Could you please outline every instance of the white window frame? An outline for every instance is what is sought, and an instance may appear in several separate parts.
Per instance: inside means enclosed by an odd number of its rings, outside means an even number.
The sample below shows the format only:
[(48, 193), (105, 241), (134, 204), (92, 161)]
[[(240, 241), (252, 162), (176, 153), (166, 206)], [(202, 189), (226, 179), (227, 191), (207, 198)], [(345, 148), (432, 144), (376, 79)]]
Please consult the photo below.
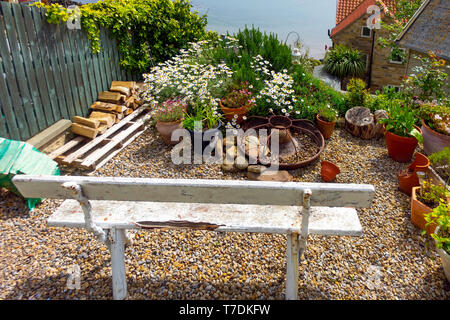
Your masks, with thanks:
[[(390, 58), (390, 63), (395, 64), (403, 64), (405, 61), (405, 59), (402, 59), (402, 61), (398, 61), (392, 60)], [(406, 56), (406, 49), (404, 48), (398, 48), (401, 50), (405, 53)], [(394, 49), (391, 49), (391, 55), (393, 50)]]
[[(362, 26), (361, 31), (361, 37), (366, 38), (370, 38), (372, 35), (372, 29), (366, 26)], [(363, 31), (366, 29), (365, 28), (370, 30), (368, 31), (370, 31), (368, 36), (363, 34), (365, 33)]]
[(401, 87), (397, 85), (386, 85), (385, 87), (389, 89), (393, 88), (397, 91), (394, 92), (398, 93), (400, 91)]
[(366, 56), (366, 71), (368, 71), (369, 67), (369, 54), (367, 53), (363, 53), (361, 54)]

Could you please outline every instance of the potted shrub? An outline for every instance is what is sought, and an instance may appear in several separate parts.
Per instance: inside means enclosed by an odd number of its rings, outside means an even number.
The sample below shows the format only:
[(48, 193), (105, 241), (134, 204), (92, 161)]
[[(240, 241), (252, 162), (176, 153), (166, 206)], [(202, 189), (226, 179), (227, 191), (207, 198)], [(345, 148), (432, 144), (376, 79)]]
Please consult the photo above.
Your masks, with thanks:
[(324, 137), (325, 139), (329, 139), (331, 136), (335, 126), (337, 114), (335, 110), (330, 107), (330, 105), (323, 105), (318, 107), (318, 113), (316, 116), (317, 124), (318, 128)]
[(440, 151), (446, 147), (450, 147), (450, 106), (438, 105), (430, 103), (420, 105), (419, 109), (419, 113), (422, 123), (423, 146), (425, 151), (428, 155)]
[(186, 111), (186, 104), (181, 100), (174, 99), (176, 100), (168, 100), (160, 104), (155, 107), (153, 112), (153, 116), (156, 121), (156, 127), (162, 138), (165, 143), (169, 145), (173, 145), (179, 142), (171, 140), (172, 132), (178, 129), (182, 128), (182, 123), (185, 111)]
[(389, 118), (379, 120), (379, 123), (383, 124), (384, 133), (389, 156), (395, 161), (404, 163), (410, 161), (418, 144), (418, 141), (422, 141), (421, 129), (414, 125), (416, 120), (414, 111), (410, 110), (398, 102), (398, 101), (393, 100), (389, 109)]
[(254, 106), (254, 102), (253, 98), (252, 93), (249, 89), (247, 81), (242, 84), (238, 88), (234, 88), (223, 97), (219, 102), (220, 107), (225, 117), (229, 121), (233, 121), (234, 118), (236, 123), (241, 123), (244, 117), (250, 109)]
[[(210, 141), (203, 141), (203, 136), (207, 133), (212, 136), (216, 136), (218, 134), (222, 124), (221, 120), (222, 116), (217, 112), (217, 107), (210, 102), (201, 103), (197, 100), (196, 106), (192, 108), (190, 113), (186, 113), (183, 122), (183, 127), (189, 131), (191, 139), (191, 144), (194, 152), (200, 151), (203, 153), (204, 149), (209, 145)], [(196, 136), (202, 141), (202, 145), (201, 149), (195, 147), (194, 141)]]
[(438, 225), (434, 232), (431, 236), (435, 241), (437, 250), (440, 255), (446, 277), (449, 282), (450, 280), (450, 203), (445, 201), (444, 199), (441, 199), (440, 204), (424, 217), (427, 223), (427, 227), (429, 224)]
[(426, 180), (421, 183), (421, 186), (412, 188), (411, 205), (411, 222), (416, 226), (423, 230), (424, 228), (428, 234), (432, 234), (435, 230), (437, 224), (430, 223), (426, 225), (425, 216), (433, 211), (437, 207), (441, 204), (441, 199), (448, 202), (450, 199), (450, 193), (445, 186), (438, 185), (434, 185), (431, 180)]
[(440, 184), (444, 185), (446, 183), (443, 181), (450, 181), (450, 148), (447, 147), (442, 150), (438, 152), (434, 153), (429, 156), (430, 164), (433, 168), (431, 172), (436, 177)]

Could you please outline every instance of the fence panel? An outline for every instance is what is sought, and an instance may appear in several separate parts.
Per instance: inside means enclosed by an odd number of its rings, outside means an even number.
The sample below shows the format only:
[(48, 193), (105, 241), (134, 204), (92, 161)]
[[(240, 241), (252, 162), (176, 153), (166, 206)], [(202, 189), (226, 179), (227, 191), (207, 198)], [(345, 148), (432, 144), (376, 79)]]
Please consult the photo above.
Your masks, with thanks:
[(45, 10), (23, 4), (0, 2), (0, 137), (24, 141), (61, 119), (72, 119), (74, 115), (87, 116), (90, 106), (97, 98), (98, 92), (108, 90), (112, 80), (138, 79), (138, 75), (132, 75), (123, 71), (119, 65), (119, 54), (116, 42), (106, 30), (101, 30), (101, 54), (93, 54), (90, 48), (90, 43), (84, 31), (68, 29), (65, 24), (55, 25), (46, 23)]

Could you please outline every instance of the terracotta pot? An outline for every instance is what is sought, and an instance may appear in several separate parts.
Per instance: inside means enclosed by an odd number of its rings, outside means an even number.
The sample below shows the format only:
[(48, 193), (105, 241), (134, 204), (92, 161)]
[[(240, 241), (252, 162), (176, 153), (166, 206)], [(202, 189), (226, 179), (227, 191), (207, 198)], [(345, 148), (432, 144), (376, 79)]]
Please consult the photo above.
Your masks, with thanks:
[(423, 138), (423, 144), (424, 150), (427, 155), (440, 151), (446, 147), (450, 147), (450, 136), (439, 133), (435, 131), (425, 124), (424, 120), (422, 118), (422, 127), (421, 127)]
[(316, 115), (317, 125), (318, 128), (324, 137), (325, 139), (329, 139), (331, 136), (335, 126), (336, 122), (336, 120), (332, 122), (330, 122), (324, 121), (320, 119), (319, 115)]
[[(383, 130), (384, 130), (387, 148), (389, 157), (398, 162), (404, 163), (410, 161), (418, 144), (417, 138), (413, 137), (402, 137), (395, 134), (391, 132), (385, 130), (385, 128), (383, 125)], [(421, 132), (420, 128), (413, 126), (420, 132)]]
[(177, 129), (181, 129), (182, 127), (182, 118), (181, 120), (170, 122), (165, 122), (157, 121), (156, 127), (158, 132), (159, 132), (164, 142), (169, 145), (174, 145), (178, 143), (180, 141), (173, 141), (171, 140), (172, 132), (176, 130)]
[(450, 282), (450, 256), (445, 250), (441, 249), (437, 249), (437, 251), (439, 254), (440, 255), (443, 266), (444, 272), (448, 281)]
[(430, 163), (429, 159), (421, 153), (417, 153), (414, 161), (410, 164), (406, 170), (400, 172), (398, 176), (399, 182), (399, 189), (406, 194), (410, 195), (413, 187), (419, 186), (419, 180), (417, 176), (417, 172), (421, 171), (422, 172), (426, 172), (428, 167)]
[[(420, 187), (412, 187), (411, 204), (411, 221), (414, 225), (424, 231), (426, 222), (424, 216), (426, 214), (431, 213), (432, 209), (417, 199), (417, 194), (419, 193)], [(433, 233), (436, 229), (437, 225), (433, 223), (426, 227), (426, 231), (429, 235)]]
[(321, 176), (324, 181), (327, 182), (333, 181), (336, 177), (336, 175), (340, 173), (340, 169), (333, 163), (325, 160), (321, 162)]
[(225, 107), (222, 103), (222, 98), (219, 102), (219, 105), (227, 121), (231, 122), (236, 114), (237, 116), (236, 123), (240, 124), (243, 120), (243, 118), (247, 113), (249, 107), (248, 105), (238, 108), (233, 108)]

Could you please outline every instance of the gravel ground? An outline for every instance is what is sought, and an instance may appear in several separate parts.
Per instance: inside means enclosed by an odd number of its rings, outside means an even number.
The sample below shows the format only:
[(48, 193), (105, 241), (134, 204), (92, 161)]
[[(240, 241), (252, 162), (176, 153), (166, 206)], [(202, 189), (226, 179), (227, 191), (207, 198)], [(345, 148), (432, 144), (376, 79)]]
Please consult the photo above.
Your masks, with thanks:
[[(358, 210), (364, 233), (361, 238), (310, 236), (305, 258), (300, 265), (299, 299), (450, 299), (450, 286), (445, 277), (440, 260), (430, 239), (422, 237), (419, 230), (411, 224), (409, 197), (397, 190), (397, 173), (406, 166), (389, 159), (383, 139), (364, 141), (353, 137), (344, 130), (337, 128), (320, 158), (336, 162), (342, 170), (335, 182), (375, 184), (376, 194), (372, 208)], [(244, 234), (178, 230), (174, 231), (134, 231), (134, 244), (126, 249), (127, 282), (129, 299), (283, 299), (285, 287), (285, 253), (286, 237), (282, 235)], [(106, 247), (95, 240), (92, 234), (81, 230), (46, 227), (46, 220), (62, 200), (46, 200), (29, 214), (22, 199), (3, 189), (0, 193), (0, 299), (112, 299), (110, 255)], [(170, 162), (170, 151), (150, 128), (142, 135), (95, 174), (101, 176), (184, 178), (245, 179), (245, 172), (223, 173), (218, 165), (176, 166)], [(291, 173), (295, 181), (320, 182), (320, 162)], [(68, 270), (74, 263), (81, 267), (81, 290), (67, 290)]]

